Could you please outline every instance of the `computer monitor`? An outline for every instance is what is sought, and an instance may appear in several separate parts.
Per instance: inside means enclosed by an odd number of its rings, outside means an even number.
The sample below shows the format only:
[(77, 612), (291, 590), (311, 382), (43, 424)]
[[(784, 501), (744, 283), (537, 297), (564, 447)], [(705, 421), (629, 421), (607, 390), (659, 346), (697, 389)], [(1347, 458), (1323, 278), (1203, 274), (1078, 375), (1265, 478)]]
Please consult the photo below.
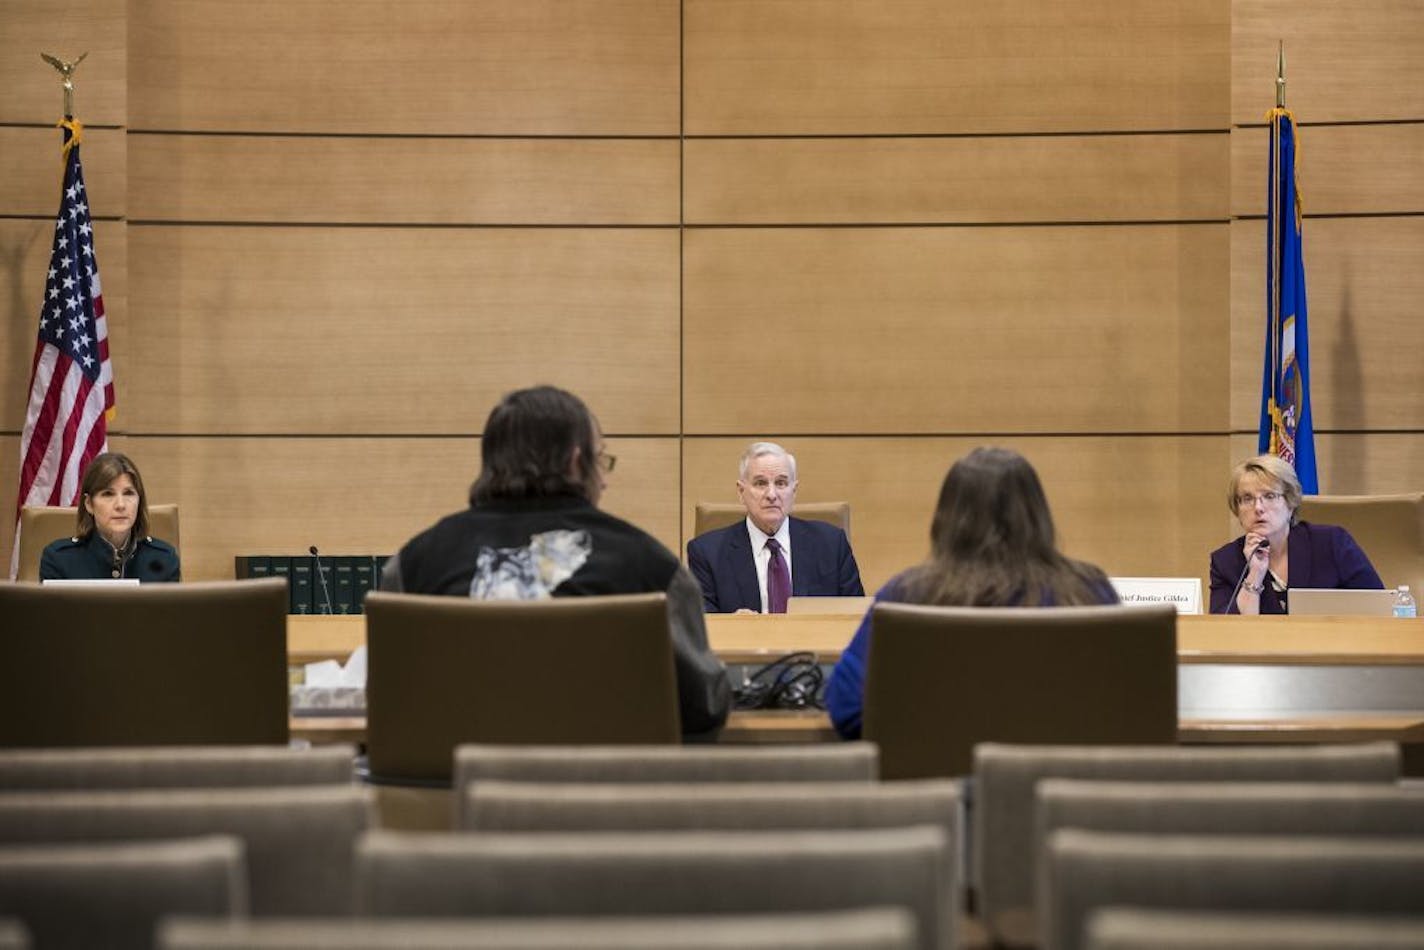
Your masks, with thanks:
[(1323, 616), (1392, 616), (1396, 591), (1390, 589), (1380, 590), (1291, 588), (1287, 593), (1288, 613), (1292, 615)]

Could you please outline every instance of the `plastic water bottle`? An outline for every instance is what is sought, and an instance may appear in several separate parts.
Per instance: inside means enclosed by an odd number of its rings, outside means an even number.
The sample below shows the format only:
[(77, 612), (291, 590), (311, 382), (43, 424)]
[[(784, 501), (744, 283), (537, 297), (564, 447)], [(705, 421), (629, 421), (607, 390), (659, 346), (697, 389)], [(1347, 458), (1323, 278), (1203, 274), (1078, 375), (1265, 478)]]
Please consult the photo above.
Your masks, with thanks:
[(1417, 607), (1416, 602), (1407, 585), (1397, 587), (1393, 611), (1394, 618), (1417, 618)]

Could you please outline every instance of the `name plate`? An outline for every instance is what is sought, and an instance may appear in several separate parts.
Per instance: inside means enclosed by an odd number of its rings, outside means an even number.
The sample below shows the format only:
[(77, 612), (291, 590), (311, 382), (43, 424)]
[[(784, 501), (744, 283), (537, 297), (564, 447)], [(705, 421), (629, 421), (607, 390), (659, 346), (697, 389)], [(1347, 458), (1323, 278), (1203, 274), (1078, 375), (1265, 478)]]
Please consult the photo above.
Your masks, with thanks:
[(1124, 604), (1149, 604), (1170, 603), (1177, 607), (1178, 614), (1202, 614), (1202, 586), (1200, 578), (1186, 577), (1110, 577), (1110, 582)]

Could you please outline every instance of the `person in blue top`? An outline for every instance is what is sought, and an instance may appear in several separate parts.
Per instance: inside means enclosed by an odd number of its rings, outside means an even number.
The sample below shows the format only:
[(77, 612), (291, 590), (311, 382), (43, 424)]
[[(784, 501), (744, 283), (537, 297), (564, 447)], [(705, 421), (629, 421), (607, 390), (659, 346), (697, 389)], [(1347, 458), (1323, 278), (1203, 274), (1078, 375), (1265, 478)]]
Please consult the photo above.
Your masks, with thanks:
[(180, 581), (181, 573), (178, 551), (168, 542), (149, 536), (147, 500), (139, 470), (128, 456), (113, 452), (97, 455), (83, 472), (75, 535), (48, 543), (40, 557), (40, 579), (137, 579), (143, 582)]
[[(1042, 485), (1031, 464), (1015, 451), (982, 446), (956, 462), (946, 473), (930, 529), (931, 551), (927, 561), (897, 574), (876, 593), (875, 600), (942, 606), (1027, 607), (1116, 604), (1119, 599), (1102, 569), (1064, 556), (1056, 547), (1054, 526)], [(825, 695), (832, 723), (841, 737), (853, 740), (861, 736), (865, 672), (871, 636), (872, 606), (834, 668)]]

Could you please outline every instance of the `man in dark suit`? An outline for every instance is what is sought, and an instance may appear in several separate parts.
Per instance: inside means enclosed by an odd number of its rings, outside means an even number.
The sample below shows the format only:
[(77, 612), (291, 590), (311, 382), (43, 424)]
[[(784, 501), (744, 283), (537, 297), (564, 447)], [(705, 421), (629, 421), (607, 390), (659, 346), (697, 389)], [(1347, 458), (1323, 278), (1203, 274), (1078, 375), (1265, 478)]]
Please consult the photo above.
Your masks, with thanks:
[(701, 586), (706, 612), (739, 612), (785, 613), (787, 596), (864, 596), (864, 591), (846, 534), (835, 525), (791, 517), (798, 483), (795, 458), (774, 442), (757, 442), (748, 447), (741, 460), (736, 490), (748, 516), (733, 525), (697, 536), (687, 544), (689, 568)]

